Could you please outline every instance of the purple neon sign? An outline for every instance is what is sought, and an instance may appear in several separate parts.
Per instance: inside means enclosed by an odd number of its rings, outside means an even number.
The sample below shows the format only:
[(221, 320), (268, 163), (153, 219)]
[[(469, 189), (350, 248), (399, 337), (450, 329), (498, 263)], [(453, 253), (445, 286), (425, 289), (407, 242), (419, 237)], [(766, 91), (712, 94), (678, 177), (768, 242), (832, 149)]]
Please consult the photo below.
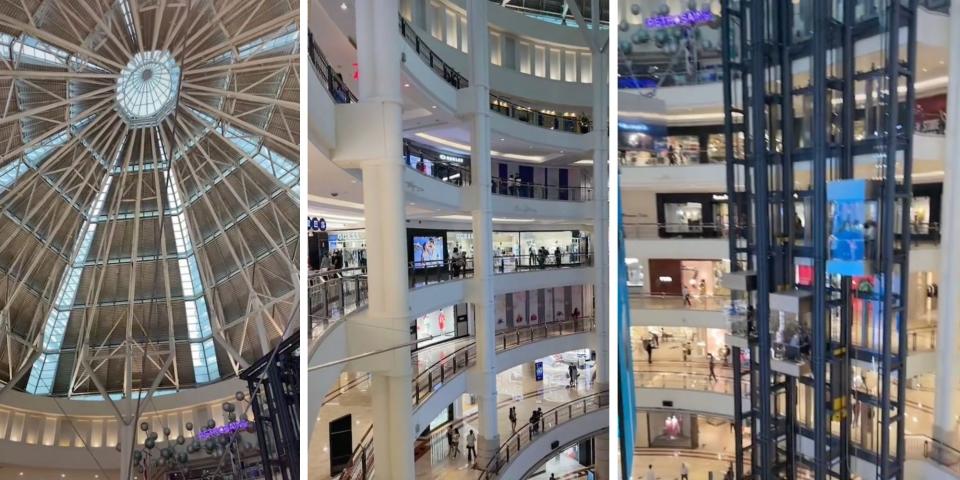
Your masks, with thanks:
[(712, 22), (715, 18), (714, 13), (710, 10), (693, 10), (674, 15), (668, 15), (648, 18), (645, 22), (645, 26), (650, 29), (661, 29), (675, 27), (687, 27)]
[(204, 441), (208, 439), (231, 434), (235, 433), (235, 432), (247, 430), (250, 424), (247, 420), (240, 420), (213, 428), (201, 431), (198, 435), (199, 440)]

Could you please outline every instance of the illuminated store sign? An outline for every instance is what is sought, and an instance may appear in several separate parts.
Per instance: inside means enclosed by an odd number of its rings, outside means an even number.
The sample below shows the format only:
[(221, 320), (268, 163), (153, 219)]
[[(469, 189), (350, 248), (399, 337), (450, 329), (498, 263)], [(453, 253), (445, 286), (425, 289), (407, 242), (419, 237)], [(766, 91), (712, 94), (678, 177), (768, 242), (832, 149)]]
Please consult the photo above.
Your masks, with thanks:
[(670, 15), (654, 17), (646, 19), (645, 26), (650, 29), (660, 29), (676, 27), (690, 27), (711, 22), (715, 20), (715, 16), (711, 10), (695, 10), (681, 13), (677, 15)]
[(452, 156), (445, 154), (440, 154), (439, 157), (440, 160), (455, 163), (463, 163), (465, 159), (458, 157)]
[(650, 128), (647, 124), (641, 123), (634, 123), (618, 122), (618, 128), (621, 130), (635, 132), (649, 132)]
[(247, 430), (251, 424), (246, 420), (239, 420), (234, 422), (210, 429), (204, 430), (198, 433), (198, 437), (200, 441), (204, 441), (208, 439), (229, 435), (238, 432)]
[(327, 224), (324, 218), (308, 217), (308, 231), (318, 231), (322, 232), (327, 230)]

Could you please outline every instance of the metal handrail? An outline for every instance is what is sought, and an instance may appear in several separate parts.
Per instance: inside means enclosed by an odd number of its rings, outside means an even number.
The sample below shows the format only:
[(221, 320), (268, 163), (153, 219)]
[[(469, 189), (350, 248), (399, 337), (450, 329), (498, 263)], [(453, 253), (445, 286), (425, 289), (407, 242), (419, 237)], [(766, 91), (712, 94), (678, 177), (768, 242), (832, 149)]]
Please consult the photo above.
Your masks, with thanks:
[[(702, 296), (690, 295), (688, 305), (683, 295), (665, 295), (631, 291), (629, 296), (631, 305), (639, 308), (662, 309), (678, 309), (712, 311), (723, 311), (730, 307), (731, 297), (722, 295)], [(641, 302), (640, 306), (633, 302)]]
[[(427, 399), (448, 380), (476, 363), (476, 343), (472, 342), (459, 348), (447, 356), (435, 362), (415, 376), (413, 380), (413, 406), (418, 406)], [(527, 326), (504, 332), (497, 333), (495, 337), (495, 352), (502, 352), (544, 339), (559, 336), (563, 336), (595, 330), (596, 324), (594, 317), (587, 317)]]
[(413, 46), (416, 53), (426, 62), (429, 67), (442, 77), (445, 81), (456, 89), (468, 88), (469, 84), (468, 80), (462, 75), (449, 65), (424, 42), (405, 19), (400, 14), (399, 19), (399, 26), (402, 37)]
[[(593, 253), (574, 253), (562, 252), (559, 264), (554, 253), (550, 252), (546, 257), (535, 255), (501, 255), (493, 257), (495, 274), (513, 273), (538, 269), (559, 268), (575, 268), (593, 265)], [(408, 262), (409, 285), (411, 289), (443, 282), (474, 277), (475, 257), (467, 257), (462, 265), (456, 263), (453, 258), (415, 262)]]
[(308, 277), (308, 311), (311, 319), (308, 338), (312, 339), (317, 338), (335, 322), (341, 320), (348, 314), (366, 305), (368, 297), (366, 269), (361, 267), (317, 272), (311, 272)]
[(602, 409), (609, 404), (608, 391), (605, 390), (558, 406), (543, 413), (540, 420), (534, 424), (529, 422), (512, 434), (498, 449), (479, 475), (477, 479), (486, 480), (497, 478), (501, 470), (524, 448), (544, 433), (572, 420)]
[(727, 237), (729, 225), (725, 223), (687, 223), (625, 222), (623, 228), (625, 238), (661, 238), (691, 236), (702, 238), (712, 238)]
[(373, 477), (374, 470), (373, 445), (373, 434), (372, 436), (373, 425), (370, 425), (360, 440), (351, 457), (349, 464), (340, 474), (339, 480), (366, 480)]
[(308, 53), (311, 64), (319, 79), (335, 103), (345, 104), (358, 102), (357, 98), (350, 90), (340, 75), (331, 66), (315, 41), (312, 32), (308, 31)]
[(492, 193), (496, 194), (521, 198), (583, 202), (591, 201), (593, 197), (593, 188), (581, 186), (565, 186), (512, 181), (507, 178), (492, 176)]
[[(534, 107), (524, 105), (491, 93), (489, 102), (491, 110), (514, 119), (540, 127), (581, 134), (587, 133), (592, 130), (592, 121), (585, 113), (575, 117), (552, 114), (539, 111)], [(399, 18), (399, 26), (401, 35), (436, 74), (440, 75), (443, 80), (457, 90), (469, 87), (469, 80), (447, 63), (426, 44), (401, 14)]]
[[(489, 0), (490, 2), (495, 3), (505, 8), (517, 11), (526, 14), (531, 14), (567, 20), (571, 20), (575, 22), (576, 18), (573, 14), (568, 12), (564, 16), (563, 11), (558, 12), (548, 9), (548, 6), (544, 0), (514, 0), (510, 2), (504, 2), (501, 0)], [(581, 11), (584, 15), (585, 21), (589, 23), (592, 14), (586, 9), (590, 7), (590, 1), (580, 2), (581, 6)], [(609, 25), (609, 11), (605, 12), (602, 6), (600, 23), (603, 25)], [(606, 13), (606, 20), (604, 14)]]

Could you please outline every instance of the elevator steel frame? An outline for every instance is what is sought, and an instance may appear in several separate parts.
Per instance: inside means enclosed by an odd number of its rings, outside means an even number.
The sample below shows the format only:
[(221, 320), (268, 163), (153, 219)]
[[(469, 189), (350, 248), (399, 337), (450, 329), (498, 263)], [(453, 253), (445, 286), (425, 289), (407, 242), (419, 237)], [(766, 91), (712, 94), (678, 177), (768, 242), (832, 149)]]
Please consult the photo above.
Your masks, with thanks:
[[(853, 456), (876, 465), (876, 478), (903, 480), (905, 376), (907, 334), (906, 323), (913, 128), (917, 0), (799, 0), (721, 0), (721, 20), (730, 260), (731, 271), (753, 271), (757, 275), (755, 292), (733, 292), (735, 298), (754, 307), (755, 334), (748, 333), (749, 361), (743, 365), (740, 347), (733, 347), (736, 479), (795, 479), (802, 468), (817, 480), (850, 478)], [(883, 287), (879, 293), (854, 293), (850, 276), (829, 275), (826, 269), (829, 243), (827, 185), (830, 181), (860, 177), (883, 182), (878, 202), (879, 223), (873, 283)], [(810, 374), (793, 377), (772, 369), (769, 292), (807, 289), (813, 294), (810, 321)], [(854, 345), (852, 331), (854, 300), (877, 309), (882, 337), (878, 345)], [(851, 404), (854, 400), (877, 409), (878, 445), (861, 445), (852, 438)], [(851, 388), (852, 361), (879, 366), (876, 395)], [(880, 38), (882, 65), (856, 69), (858, 41)], [(797, 418), (800, 393), (813, 397), (811, 425)], [(797, 265), (812, 266), (812, 285), (798, 285)], [(856, 157), (873, 157), (874, 173), (856, 172)], [(797, 200), (805, 203), (806, 227), (798, 228), (795, 218)], [(797, 173), (812, 174), (806, 186), (799, 185)], [(865, 132), (857, 136), (854, 125), (862, 116)], [(749, 409), (744, 410), (744, 388), (748, 388)], [(802, 453), (798, 438), (813, 446)], [(900, 43), (900, 31), (905, 31), (906, 44)], [(794, 84), (807, 77), (805, 86)]]

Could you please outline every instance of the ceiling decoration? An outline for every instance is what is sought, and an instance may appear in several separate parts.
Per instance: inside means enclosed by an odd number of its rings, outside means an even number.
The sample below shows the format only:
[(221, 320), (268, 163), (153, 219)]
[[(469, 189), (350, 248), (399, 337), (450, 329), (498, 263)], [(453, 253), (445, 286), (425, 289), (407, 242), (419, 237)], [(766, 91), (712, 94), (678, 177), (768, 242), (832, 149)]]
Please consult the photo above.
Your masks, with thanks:
[(128, 397), (139, 390), (185, 388), (232, 376), (273, 347), (296, 318), (298, 298), (299, 93), (298, 0), (247, 1), (193, 0), (25, 0), (0, 4), (0, 284), (0, 384), (39, 395)]

